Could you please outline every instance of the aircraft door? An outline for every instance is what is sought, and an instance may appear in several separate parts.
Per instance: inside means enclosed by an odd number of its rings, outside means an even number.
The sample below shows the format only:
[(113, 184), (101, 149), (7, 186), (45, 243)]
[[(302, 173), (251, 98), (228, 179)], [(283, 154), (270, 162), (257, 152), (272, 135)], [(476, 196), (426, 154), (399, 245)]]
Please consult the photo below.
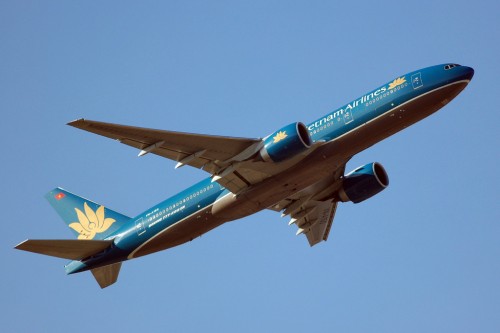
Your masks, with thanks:
[(354, 119), (352, 114), (352, 110), (346, 110), (343, 115), (344, 120), (345, 124), (347, 124), (353, 121)]
[(145, 233), (146, 231), (144, 224), (143, 218), (140, 218), (135, 222), (137, 234), (140, 236), (141, 235)]

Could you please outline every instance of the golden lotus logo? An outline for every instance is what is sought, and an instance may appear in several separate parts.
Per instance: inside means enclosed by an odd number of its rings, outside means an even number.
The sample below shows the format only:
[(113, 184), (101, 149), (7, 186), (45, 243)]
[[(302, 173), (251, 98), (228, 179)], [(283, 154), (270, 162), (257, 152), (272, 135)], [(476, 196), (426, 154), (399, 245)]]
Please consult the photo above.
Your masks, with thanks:
[(273, 143), (276, 143), (286, 138), (287, 136), (286, 131), (281, 131), (277, 133), (273, 138)]
[(405, 77), (401, 77), (396, 79), (391, 83), (389, 85), (389, 90), (394, 88), (406, 82), (406, 81)]
[(101, 206), (94, 212), (85, 201), (84, 206), (85, 214), (77, 208), (75, 208), (79, 222), (74, 222), (68, 225), (73, 229), (79, 233), (78, 239), (93, 239), (97, 233), (101, 233), (109, 229), (110, 227), (116, 220), (109, 218), (105, 218), (104, 210), (104, 206)]

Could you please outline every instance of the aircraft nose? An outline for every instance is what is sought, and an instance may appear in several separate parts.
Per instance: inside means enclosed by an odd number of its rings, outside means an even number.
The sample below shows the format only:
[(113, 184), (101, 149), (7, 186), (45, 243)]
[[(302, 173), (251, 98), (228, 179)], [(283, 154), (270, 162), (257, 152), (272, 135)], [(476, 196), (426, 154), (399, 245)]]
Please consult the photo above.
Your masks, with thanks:
[(465, 66), (461, 66), (463, 67), (464, 75), (464, 77), (469, 80), (471, 80), (474, 75), (474, 69), (470, 67)]

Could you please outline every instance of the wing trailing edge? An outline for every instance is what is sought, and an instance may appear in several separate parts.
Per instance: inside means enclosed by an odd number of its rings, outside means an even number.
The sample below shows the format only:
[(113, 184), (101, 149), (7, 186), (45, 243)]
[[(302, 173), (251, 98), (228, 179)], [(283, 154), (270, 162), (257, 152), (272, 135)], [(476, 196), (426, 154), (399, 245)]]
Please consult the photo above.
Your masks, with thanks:
[(303, 234), (307, 237), (310, 247), (327, 240), (332, 226), (338, 204), (335, 194), (341, 186), (341, 178), (345, 169), (345, 163), (342, 163), (332, 175), (300, 191), (268, 208), (270, 209), (282, 212), (281, 217), (290, 216), (289, 225), (295, 225), (299, 228), (296, 233), (297, 236)]

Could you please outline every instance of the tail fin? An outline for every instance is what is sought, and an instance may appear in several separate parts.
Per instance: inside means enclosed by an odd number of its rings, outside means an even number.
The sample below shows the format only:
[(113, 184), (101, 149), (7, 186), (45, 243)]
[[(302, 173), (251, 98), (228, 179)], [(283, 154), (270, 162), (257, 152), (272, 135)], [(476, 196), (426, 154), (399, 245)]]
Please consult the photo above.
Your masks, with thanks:
[(44, 195), (51, 205), (79, 239), (83, 239), (92, 240), (90, 239), (102, 240), (116, 232), (123, 224), (130, 220), (130, 218), (96, 203), (78, 196), (60, 188), (57, 188)]

